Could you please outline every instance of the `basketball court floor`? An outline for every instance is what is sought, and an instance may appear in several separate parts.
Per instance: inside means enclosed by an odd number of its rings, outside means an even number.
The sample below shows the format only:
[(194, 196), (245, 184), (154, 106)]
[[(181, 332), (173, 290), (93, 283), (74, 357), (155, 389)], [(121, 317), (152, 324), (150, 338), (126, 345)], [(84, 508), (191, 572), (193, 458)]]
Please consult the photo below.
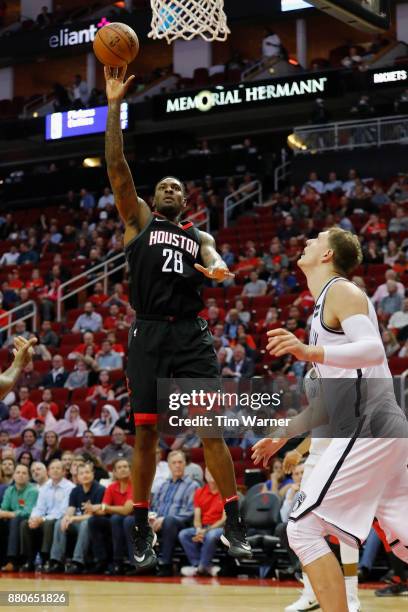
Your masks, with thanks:
[[(22, 578), (2, 574), (0, 591), (67, 591), (69, 595), (68, 611), (95, 612), (117, 612), (121, 610), (133, 610), (139, 612), (282, 612), (284, 608), (298, 596), (299, 590), (293, 587), (281, 586), (273, 580), (241, 580), (233, 579), (193, 578), (145, 579), (137, 578), (79, 577), (74, 580), (70, 577), (53, 577), (39, 575), (34, 578)], [(376, 598), (372, 588), (359, 589), (363, 612), (408, 612), (408, 603), (406, 598)], [(57, 608), (45, 605), (35, 608), (45, 611)], [(13, 606), (13, 609), (28, 610), (20, 606)], [(67, 608), (58, 607), (62, 612)]]

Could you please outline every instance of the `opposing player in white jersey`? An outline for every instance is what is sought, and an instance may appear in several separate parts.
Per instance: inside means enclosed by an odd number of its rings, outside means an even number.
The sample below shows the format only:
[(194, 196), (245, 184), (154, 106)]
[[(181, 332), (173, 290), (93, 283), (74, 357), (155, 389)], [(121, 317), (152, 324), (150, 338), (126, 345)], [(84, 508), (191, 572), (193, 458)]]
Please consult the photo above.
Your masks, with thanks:
[[(267, 349), (275, 356), (290, 354), (303, 361), (312, 362), (322, 380), (322, 388), (328, 382), (338, 382), (337, 393), (323, 403), (326, 410), (335, 405), (336, 415), (328, 415), (342, 434), (337, 433), (313, 470), (289, 519), (288, 534), (290, 545), (300, 559), (324, 612), (349, 612), (342, 572), (325, 539), (330, 533), (350, 545), (357, 546), (366, 540), (375, 515), (385, 532), (392, 551), (404, 561), (408, 563), (408, 468), (408, 439), (406, 418), (398, 406), (393, 392), (392, 381), (373, 306), (365, 294), (346, 278), (361, 261), (361, 248), (357, 237), (348, 232), (335, 228), (321, 233), (315, 239), (309, 240), (298, 264), (304, 273), (316, 304), (312, 322), (309, 347), (285, 329), (270, 330)], [(266, 463), (289, 438), (311, 429), (325, 421), (308, 422), (302, 412), (285, 430), (276, 432), (280, 439), (266, 438), (253, 446), (253, 460)], [(360, 413), (362, 390), (371, 398)], [(373, 431), (379, 437), (362, 437)], [(372, 387), (381, 393), (371, 393)], [(339, 403), (347, 418), (339, 410)], [(327, 389), (322, 393), (327, 400)], [(390, 430), (392, 435), (382, 435)]]
[[(286, 453), (283, 464), (283, 468), (286, 473), (290, 473), (308, 452), (308, 456), (304, 464), (304, 470), (302, 478), (301, 487), (303, 489), (313, 470), (320, 458), (331, 442), (331, 438), (324, 437), (331, 434), (328, 426), (320, 426), (311, 431), (311, 436), (300, 443), (297, 448)], [(357, 612), (361, 610), (358, 592), (358, 573), (359, 549), (340, 541), (340, 556), (345, 583), (348, 608), (350, 612)], [(303, 572), (303, 589), (301, 595), (296, 601), (285, 608), (285, 612), (310, 612), (320, 608), (307, 574)], [(316, 372), (313, 367), (305, 377), (304, 384), (306, 397), (312, 409), (315, 397), (318, 393), (315, 382)]]

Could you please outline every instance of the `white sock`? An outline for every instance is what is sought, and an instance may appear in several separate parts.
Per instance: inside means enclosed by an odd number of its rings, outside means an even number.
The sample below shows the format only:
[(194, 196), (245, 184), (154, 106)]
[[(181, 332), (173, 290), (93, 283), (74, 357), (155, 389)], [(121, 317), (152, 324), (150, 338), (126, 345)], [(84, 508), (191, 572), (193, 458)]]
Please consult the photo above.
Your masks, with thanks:
[(355, 600), (358, 600), (358, 577), (356, 576), (348, 576), (346, 577), (345, 578), (345, 582), (347, 598), (351, 598)]
[(311, 601), (316, 600), (316, 597), (314, 593), (313, 588), (309, 579), (306, 573), (304, 571), (302, 575), (303, 577), (303, 584), (304, 582), (303, 594)]

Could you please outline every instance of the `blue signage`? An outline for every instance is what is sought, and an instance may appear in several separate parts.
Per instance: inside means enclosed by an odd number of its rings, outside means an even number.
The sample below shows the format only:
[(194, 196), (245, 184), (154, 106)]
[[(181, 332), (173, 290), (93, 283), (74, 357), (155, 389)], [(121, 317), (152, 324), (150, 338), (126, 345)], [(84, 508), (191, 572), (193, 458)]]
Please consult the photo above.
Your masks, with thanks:
[[(106, 128), (108, 106), (104, 106), (94, 108), (74, 110), (63, 112), (53, 113), (46, 116), (45, 127), (45, 136), (46, 140), (58, 140), (70, 137), (86, 135), (104, 132)], [(128, 104), (124, 101), (121, 105), (121, 125), (122, 129), (128, 129)]]

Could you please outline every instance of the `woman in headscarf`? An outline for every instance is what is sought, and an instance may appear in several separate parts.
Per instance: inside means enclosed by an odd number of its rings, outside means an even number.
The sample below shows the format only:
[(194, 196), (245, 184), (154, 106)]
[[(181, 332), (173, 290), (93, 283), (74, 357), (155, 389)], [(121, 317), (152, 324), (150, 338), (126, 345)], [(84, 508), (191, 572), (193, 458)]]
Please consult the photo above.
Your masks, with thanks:
[(109, 404), (104, 404), (101, 410), (101, 414), (99, 418), (95, 419), (89, 429), (96, 436), (105, 436), (110, 434), (115, 424), (119, 417), (118, 413), (114, 407)]
[(44, 422), (44, 432), (51, 430), (54, 431), (57, 421), (52, 413), (50, 403), (42, 401), (37, 406), (37, 417), (29, 421), (26, 426), (27, 427), (33, 428), (36, 420), (40, 420)]
[(58, 434), (60, 438), (65, 437), (77, 437), (82, 436), (84, 432), (87, 428), (87, 424), (80, 416), (80, 410), (78, 405), (72, 404), (66, 411), (63, 419), (59, 420), (54, 427), (54, 431)]

